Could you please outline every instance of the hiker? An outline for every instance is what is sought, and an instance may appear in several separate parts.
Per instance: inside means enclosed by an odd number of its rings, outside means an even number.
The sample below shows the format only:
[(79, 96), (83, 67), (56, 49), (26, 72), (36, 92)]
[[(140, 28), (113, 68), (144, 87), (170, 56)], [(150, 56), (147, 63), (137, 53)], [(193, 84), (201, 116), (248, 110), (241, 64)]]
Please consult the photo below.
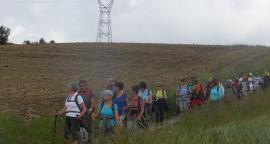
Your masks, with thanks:
[(247, 79), (248, 81), (248, 89), (249, 93), (253, 93), (255, 91), (254, 84), (254, 80), (252, 72), (251, 74), (250, 72)]
[(211, 89), (210, 98), (211, 102), (217, 104), (219, 104), (222, 97), (223, 97), (224, 93), (224, 88), (223, 86), (218, 79), (213, 79), (213, 88)]
[(161, 83), (157, 84), (156, 89), (154, 92), (153, 97), (154, 102), (153, 103), (153, 107), (152, 111), (156, 114), (155, 115), (156, 124), (157, 124), (161, 123), (159, 124), (163, 125), (164, 117), (164, 111), (168, 112), (167, 97), (166, 91), (162, 88), (161, 84), (159, 84)]
[(241, 85), (242, 91), (241, 89), (242, 95), (243, 96), (247, 96), (248, 94), (249, 86), (248, 82), (248, 78), (245, 76), (243, 76), (243, 77), (239, 79)]
[(140, 122), (143, 120), (144, 106), (144, 102), (142, 98), (138, 96), (139, 87), (137, 86), (132, 86), (131, 89), (131, 95), (128, 106), (127, 119), (127, 128), (130, 129), (138, 129), (139, 123)]
[(242, 88), (240, 82), (238, 81), (240, 80), (236, 78), (233, 83), (232, 85), (232, 89), (234, 96), (236, 96), (240, 101), (242, 94), (241, 96), (242, 93), (241, 92)]
[(85, 106), (88, 108), (88, 113), (92, 113), (94, 111), (95, 107), (94, 95), (93, 94), (91, 90), (88, 86), (86, 81), (84, 80), (80, 80), (79, 82), (79, 86), (80, 90), (79, 88), (79, 93), (84, 99), (84, 96), (87, 100), (88, 102), (89, 100), (89, 106)]
[(209, 78), (208, 81), (206, 88), (206, 95), (204, 100), (207, 101), (210, 96), (211, 90), (213, 87), (213, 78)]
[(118, 124), (119, 120), (118, 108), (117, 104), (113, 103), (113, 92), (110, 90), (105, 90), (103, 93), (104, 99), (103, 103), (99, 105), (99, 109), (97, 113), (94, 116), (93, 114), (93, 119), (99, 116), (100, 118), (100, 128), (103, 129), (104, 134), (106, 135), (110, 134), (109, 135), (114, 133), (114, 129), (117, 124)]
[[(86, 106), (87, 110), (87, 115), (83, 121), (82, 122), (82, 126), (83, 124), (85, 128), (86, 126), (86, 128), (89, 133), (91, 129), (91, 125), (90, 125), (92, 121), (91, 116), (91, 115), (94, 111), (95, 107), (95, 103), (93, 94), (91, 90), (88, 86), (86, 81), (84, 80), (80, 80), (79, 83), (79, 93), (82, 97)], [(88, 121), (85, 121), (86, 120)]]
[(270, 75), (268, 71), (265, 71), (264, 74), (264, 79), (263, 77), (264, 84), (265, 89), (266, 88), (270, 86)]
[(203, 103), (205, 98), (206, 92), (205, 88), (202, 83), (200, 83), (198, 79), (195, 79), (193, 85), (193, 89), (191, 97), (191, 107), (196, 106), (201, 106)]
[(65, 101), (65, 105), (63, 109), (55, 113), (57, 114), (54, 114), (58, 116), (61, 115), (66, 114), (66, 118), (64, 135), (66, 139), (68, 139), (73, 138), (70, 140), (72, 140), (74, 144), (78, 143), (79, 137), (80, 139), (79, 133), (79, 129), (80, 125), (77, 121), (77, 120), (82, 118), (87, 111), (83, 98), (77, 92), (79, 88), (77, 83), (73, 82), (72, 82), (68, 84), (68, 88), (67, 89), (68, 95)]
[(189, 95), (189, 89), (188, 84), (186, 79), (182, 79), (181, 82), (181, 84), (177, 87), (176, 94), (176, 102), (177, 112), (180, 112), (180, 114), (183, 114), (188, 111), (189, 103), (190, 100)]
[(104, 95), (103, 95), (106, 90), (111, 90), (113, 92), (113, 96), (115, 96), (116, 92), (115, 86), (116, 82), (117, 81), (112, 78), (109, 78), (101, 93), (99, 98), (98, 103), (101, 104), (103, 103), (103, 99)]
[(254, 77), (254, 89), (257, 90), (261, 89), (263, 86), (263, 78), (257, 75), (258, 76)]
[(232, 88), (234, 81), (233, 79), (228, 79), (226, 83), (226, 88)]
[(189, 91), (189, 95), (191, 95), (193, 91), (193, 85), (194, 81), (196, 78), (195, 77), (191, 77), (188, 81), (188, 85), (187, 83)]
[(263, 77), (264, 76), (265, 77), (266, 76), (270, 76), (270, 73), (266, 70), (265, 69)]
[(120, 82), (117, 82), (115, 86), (116, 90), (116, 94), (113, 98), (113, 102), (116, 104), (117, 104), (118, 107), (119, 121), (120, 126), (124, 126), (124, 121), (126, 118), (126, 114), (128, 101), (128, 97), (127, 96), (124, 92), (124, 83)]
[(148, 89), (147, 88), (147, 84), (143, 81), (139, 83), (139, 89), (138, 96), (142, 98), (144, 101), (145, 106), (144, 107), (144, 116), (147, 120), (149, 117), (151, 112), (152, 100), (152, 92)]

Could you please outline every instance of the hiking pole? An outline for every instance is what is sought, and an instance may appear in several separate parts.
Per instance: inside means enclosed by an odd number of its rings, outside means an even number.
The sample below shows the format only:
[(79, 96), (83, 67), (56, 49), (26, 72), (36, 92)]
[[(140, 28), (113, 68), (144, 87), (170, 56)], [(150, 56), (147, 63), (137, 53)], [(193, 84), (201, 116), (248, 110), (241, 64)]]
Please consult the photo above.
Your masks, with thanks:
[(95, 128), (95, 124), (94, 126), (95, 123), (93, 118), (92, 120), (92, 144), (96, 143), (95, 142), (94, 140), (95, 134), (94, 132)]
[[(88, 136), (87, 134), (88, 139), (88, 143), (90, 144), (89, 139), (89, 133), (90, 135), (91, 127), (89, 121), (90, 120), (89, 117), (90, 114), (87, 112), (86, 118), (87, 124)], [(91, 140), (90, 139), (90, 141), (91, 141)]]
[[(55, 115), (54, 124), (53, 133), (52, 144), (55, 144), (56, 131), (57, 121), (58, 115)], [(56, 113), (58, 112), (57, 108), (56, 111), (55, 109)]]

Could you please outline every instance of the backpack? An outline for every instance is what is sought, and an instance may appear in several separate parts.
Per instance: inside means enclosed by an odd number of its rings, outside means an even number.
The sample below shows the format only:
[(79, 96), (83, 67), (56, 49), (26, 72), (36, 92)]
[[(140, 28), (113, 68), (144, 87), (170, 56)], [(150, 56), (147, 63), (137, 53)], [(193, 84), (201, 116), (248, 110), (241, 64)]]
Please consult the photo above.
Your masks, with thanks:
[[(167, 113), (169, 110), (169, 109), (167, 101), (165, 98), (165, 91), (166, 90), (162, 89), (162, 94), (164, 99), (162, 101), (164, 105), (164, 109)], [(155, 112), (155, 108), (157, 101), (154, 101), (152, 108), (152, 112)], [(157, 90), (155, 90), (154, 95), (155, 96), (156, 96)], [(158, 100), (158, 99), (157, 98), (157, 100)]]
[(135, 107), (129, 107), (129, 110), (134, 111), (135, 110), (136, 111), (140, 111), (141, 107), (141, 103), (142, 99), (141, 97), (137, 96), (137, 106)]
[[(186, 85), (186, 88), (184, 88), (182, 85), (178, 87), (178, 92), (181, 96), (186, 95), (190, 94), (189, 93), (189, 89), (190, 90), (188, 85)], [(181, 93), (180, 93), (182, 89), (184, 89), (188, 90), (185, 92), (188, 92), (183, 94)]]
[(221, 96), (221, 94), (220, 90), (221, 90), (220, 86), (216, 86), (212, 88), (211, 93), (211, 98), (212, 96), (211, 101), (212, 99), (216, 100), (220, 100)]
[[(114, 115), (115, 113), (114, 106), (117, 104), (113, 103), (112, 102), (111, 109), (113, 113)], [(103, 108), (105, 104), (105, 103), (104, 101), (101, 105), (100, 110), (100, 112)]]
[[(77, 121), (84, 130), (85, 133), (85, 131), (89, 132), (90, 130), (90, 126), (88, 122), (83, 122), (86, 121), (84, 120), (89, 121), (89, 116), (87, 111), (85, 111), (87, 112), (83, 115), (81, 120)], [(81, 113), (82, 111), (82, 107), (81, 109), (80, 105), (78, 101), (78, 97), (81, 95), (79, 94), (78, 93), (75, 97), (74, 101), (78, 108)], [(87, 99), (84, 99), (87, 97), (81, 96), (83, 101), (85, 105), (88, 105), (90, 102), (89, 98), (87, 102)], [(86, 109), (88, 110), (89, 108)]]
[[(162, 90), (162, 95), (164, 99), (165, 97), (165, 92), (163, 88)], [(156, 96), (157, 90), (155, 90), (154, 95), (155, 96)], [(150, 91), (149, 94), (150, 96)]]
[(151, 90), (147, 89), (147, 95), (150, 96), (150, 91)]
[[(85, 96), (81, 96), (86, 107), (88, 111), (91, 107), (91, 102), (89, 98), (90, 97)], [(77, 106), (80, 110), (81, 112), (82, 110), (78, 102), (78, 96), (80, 96), (79, 94), (75, 96), (75, 102)]]
[[(147, 90), (147, 94), (150, 98), (150, 92), (152, 92), (148, 89), (145, 90)], [(145, 97), (141, 96), (143, 97), (139, 96), (140, 97), (143, 99)], [(141, 90), (139, 91), (142, 93), (143, 93)]]
[[(90, 109), (91, 107), (91, 99), (90, 101), (89, 97), (85, 96), (81, 96), (84, 102), (87, 109)], [(75, 99), (76, 101), (76, 98)]]
[[(202, 84), (199, 84), (199, 90), (194, 90), (192, 94), (191, 99), (192, 100), (198, 99), (202, 100), (206, 99), (203, 97), (205, 97), (203, 91), (204, 93)], [(198, 92), (198, 93), (195, 92), (199, 91)]]

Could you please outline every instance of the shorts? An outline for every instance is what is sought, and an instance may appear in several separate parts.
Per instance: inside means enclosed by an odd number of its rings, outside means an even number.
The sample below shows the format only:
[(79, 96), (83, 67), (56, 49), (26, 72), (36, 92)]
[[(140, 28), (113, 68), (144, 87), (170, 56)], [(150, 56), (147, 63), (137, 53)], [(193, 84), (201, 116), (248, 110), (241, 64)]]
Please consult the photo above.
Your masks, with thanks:
[(119, 124), (120, 126), (124, 126), (124, 122), (126, 118), (126, 114), (124, 112), (123, 114), (119, 116)]
[(180, 113), (181, 112), (186, 112), (187, 111), (189, 106), (189, 102), (187, 101), (180, 101), (179, 106)]
[(182, 112), (180, 113), (188, 111), (189, 105), (189, 100), (188, 99), (184, 100), (185, 99), (178, 98), (176, 102), (178, 110), (180, 111), (178, 112)]

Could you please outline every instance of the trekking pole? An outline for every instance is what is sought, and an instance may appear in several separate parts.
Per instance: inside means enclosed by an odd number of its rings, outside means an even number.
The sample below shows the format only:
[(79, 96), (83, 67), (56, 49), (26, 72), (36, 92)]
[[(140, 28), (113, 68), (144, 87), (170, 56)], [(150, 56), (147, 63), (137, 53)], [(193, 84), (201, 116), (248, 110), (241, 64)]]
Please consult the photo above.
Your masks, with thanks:
[[(90, 115), (87, 111), (87, 114), (86, 119), (87, 123), (88, 127), (87, 125), (88, 129), (87, 127), (88, 131), (88, 137), (87, 135), (88, 138), (89, 139), (89, 135), (91, 130), (90, 131), (91, 127), (89, 121), (90, 121), (89, 116)], [(90, 144), (89, 140), (88, 140), (88, 143)], [(91, 140), (90, 139), (90, 141), (91, 141)]]
[(95, 124), (94, 126), (95, 122), (94, 124), (94, 119), (92, 119), (92, 144), (96, 143), (95, 142), (94, 139), (95, 135), (94, 130), (95, 132)]
[[(55, 115), (54, 122), (53, 133), (52, 144), (55, 144), (56, 131), (57, 121), (58, 115)], [(55, 112), (57, 113), (58, 111), (56, 108)]]

